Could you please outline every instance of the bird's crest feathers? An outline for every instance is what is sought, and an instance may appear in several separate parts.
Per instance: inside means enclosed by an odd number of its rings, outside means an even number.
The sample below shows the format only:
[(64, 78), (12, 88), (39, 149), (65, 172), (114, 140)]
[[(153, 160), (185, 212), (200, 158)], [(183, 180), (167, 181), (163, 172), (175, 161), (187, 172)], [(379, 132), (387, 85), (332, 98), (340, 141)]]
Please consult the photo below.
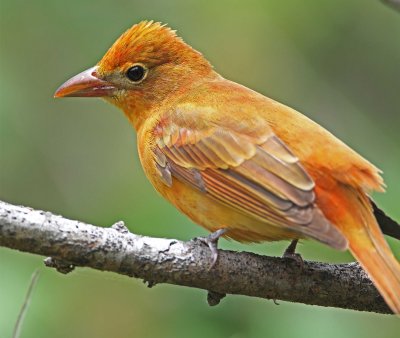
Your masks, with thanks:
[(176, 31), (159, 22), (149, 21), (143, 21), (134, 25), (120, 36), (104, 56), (98, 64), (103, 71), (110, 71), (122, 66), (128, 62), (132, 63), (137, 62), (147, 64), (149, 67), (168, 62), (189, 62), (192, 60), (207, 62), (202, 55), (184, 42), (181, 38), (176, 35)]

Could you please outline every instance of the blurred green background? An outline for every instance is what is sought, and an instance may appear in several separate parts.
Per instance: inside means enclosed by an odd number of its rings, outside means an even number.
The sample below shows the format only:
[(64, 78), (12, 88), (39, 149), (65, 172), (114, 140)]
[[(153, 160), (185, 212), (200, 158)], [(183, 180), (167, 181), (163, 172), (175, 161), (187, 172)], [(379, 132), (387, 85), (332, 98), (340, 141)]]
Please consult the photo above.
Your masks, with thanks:
[[(143, 19), (159, 20), (172, 26), (191, 45), (202, 52), (222, 75), (296, 108), (324, 126), (384, 170), (387, 192), (374, 197), (392, 217), (399, 219), (400, 127), (400, 14), (376, 0), (307, 0), (221, 1), (157, 0), (38, 1), (1, 0), (0, 198), (6, 201), (48, 210), (72, 218), (104, 226), (122, 219), (136, 233), (154, 236), (173, 237), (186, 240), (206, 233), (159, 197), (145, 178), (137, 158), (134, 133), (121, 112), (98, 99), (53, 100), (52, 96), (56, 88), (69, 77), (95, 64), (115, 39), (131, 25)], [(270, 301), (230, 295), (214, 308), (207, 306), (205, 291), (166, 285), (148, 289), (141, 281), (81, 268), (66, 277), (50, 269), (41, 268), (42, 272), (24, 323), (21, 337), (164, 337), (364, 337), (399, 337), (400, 321), (390, 316), (280, 302), (279, 307)], [(0, 248), (0, 337), (10, 337), (33, 271), (43, 266), (41, 257)], [(339, 253), (311, 241), (299, 246), (304, 259), (337, 262), (352, 261), (348, 253)], [(223, 241), (220, 247), (252, 251), (270, 255), (281, 255), (287, 243), (244, 245)], [(390, 241), (393, 248), (399, 253), (400, 242)]]

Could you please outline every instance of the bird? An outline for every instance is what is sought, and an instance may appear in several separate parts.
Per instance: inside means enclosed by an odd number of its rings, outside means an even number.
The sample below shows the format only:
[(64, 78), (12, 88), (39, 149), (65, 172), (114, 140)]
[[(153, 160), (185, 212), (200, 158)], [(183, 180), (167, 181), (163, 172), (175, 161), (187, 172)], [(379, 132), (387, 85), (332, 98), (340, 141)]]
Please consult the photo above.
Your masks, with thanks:
[[(338, 250), (349, 250), (369, 276), (392, 311), (400, 315), (400, 266), (384, 237), (375, 216), (379, 210), (369, 197), (373, 191), (384, 192), (384, 184), (380, 170), (324, 128), (296, 110), (221, 76), (201, 53), (193, 48), (166, 25), (152, 21), (143, 21), (132, 26), (119, 37), (96, 65), (71, 78), (57, 89), (55, 97), (100, 97), (120, 108), (136, 131), (139, 158), (147, 178), (159, 193), (193, 221), (212, 233), (206, 238), (216, 262), (218, 252), (215, 244), (220, 236), (246, 243), (285, 240), (292, 241), (285, 254), (293, 255), (298, 240), (313, 239)], [(399, 229), (393, 230), (399, 239)]]

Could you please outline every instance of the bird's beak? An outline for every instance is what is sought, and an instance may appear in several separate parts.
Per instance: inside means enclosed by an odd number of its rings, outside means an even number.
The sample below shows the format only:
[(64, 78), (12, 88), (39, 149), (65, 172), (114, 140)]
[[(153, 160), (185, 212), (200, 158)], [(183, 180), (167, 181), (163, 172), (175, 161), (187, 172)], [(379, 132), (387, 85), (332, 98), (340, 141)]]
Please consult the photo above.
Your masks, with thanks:
[(97, 77), (97, 65), (84, 71), (73, 77), (60, 86), (57, 90), (54, 95), (55, 98), (66, 97), (97, 97), (112, 96), (116, 89), (114, 85)]

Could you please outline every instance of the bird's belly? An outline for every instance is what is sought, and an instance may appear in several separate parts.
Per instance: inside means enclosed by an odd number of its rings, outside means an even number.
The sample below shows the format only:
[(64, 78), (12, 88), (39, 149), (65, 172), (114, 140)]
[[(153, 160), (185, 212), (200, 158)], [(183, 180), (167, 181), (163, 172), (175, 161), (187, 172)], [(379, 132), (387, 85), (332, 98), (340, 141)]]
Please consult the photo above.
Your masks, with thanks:
[(271, 225), (235, 209), (216, 200), (204, 193), (197, 190), (186, 184), (174, 179), (173, 183), (171, 187), (166, 186), (163, 182), (153, 182), (154, 185), (161, 194), (183, 213), (189, 217), (194, 222), (212, 232), (222, 228), (229, 228), (226, 237), (242, 242), (251, 242), (270, 241), (299, 238), (298, 234), (292, 231)]

